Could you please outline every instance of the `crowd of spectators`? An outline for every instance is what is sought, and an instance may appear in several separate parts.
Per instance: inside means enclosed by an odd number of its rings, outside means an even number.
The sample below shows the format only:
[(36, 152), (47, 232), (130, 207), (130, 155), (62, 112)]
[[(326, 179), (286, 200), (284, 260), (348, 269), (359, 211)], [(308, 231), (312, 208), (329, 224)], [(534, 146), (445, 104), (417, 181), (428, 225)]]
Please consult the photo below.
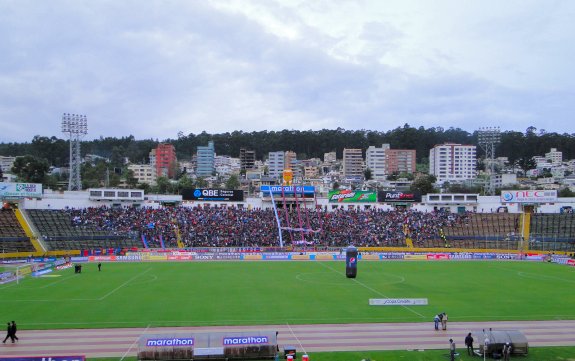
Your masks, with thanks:
[[(105, 207), (68, 210), (73, 225), (77, 227), (93, 226), (110, 234), (140, 239), (152, 248), (161, 247), (171, 248), (178, 247), (178, 238), (185, 247), (266, 247), (279, 245), (278, 222), (274, 209), (223, 207), (179, 207), (145, 208), (111, 208)], [(424, 212), (409, 210), (397, 210), (387, 211), (376, 209), (338, 209), (331, 211), (324, 209), (278, 209), (277, 216), (281, 228), (284, 245), (340, 247), (348, 245), (377, 247), (406, 245), (406, 237), (410, 237), (415, 243), (431, 239), (441, 239), (441, 228), (465, 221), (466, 214), (454, 214), (442, 211)]]

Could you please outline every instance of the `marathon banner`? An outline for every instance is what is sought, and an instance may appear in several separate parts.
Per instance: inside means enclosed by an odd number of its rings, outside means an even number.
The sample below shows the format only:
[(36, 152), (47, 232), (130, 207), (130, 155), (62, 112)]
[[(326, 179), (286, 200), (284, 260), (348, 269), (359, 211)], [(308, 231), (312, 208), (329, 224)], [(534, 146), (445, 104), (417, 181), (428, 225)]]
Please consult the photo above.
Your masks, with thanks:
[(182, 189), (182, 196), (183, 200), (200, 201), (233, 201), (240, 202), (244, 200), (244, 192), (241, 190), (233, 190), (211, 189)]
[(337, 190), (333, 191), (330, 191), (328, 195), (328, 201), (331, 203), (373, 203), (377, 202), (377, 192), (375, 191), (344, 190)]
[(296, 195), (299, 197), (304, 196), (304, 198), (313, 198), (315, 194), (315, 186), (277, 186), (263, 185), (260, 187), (260, 191), (264, 197), (269, 197), (270, 192), (275, 196), (282, 195), (288, 197)]
[(418, 192), (413, 192), (391, 191), (378, 191), (378, 202), (383, 203), (392, 203), (397, 202), (401, 203), (410, 202), (421, 202), (422, 200), (421, 194)]

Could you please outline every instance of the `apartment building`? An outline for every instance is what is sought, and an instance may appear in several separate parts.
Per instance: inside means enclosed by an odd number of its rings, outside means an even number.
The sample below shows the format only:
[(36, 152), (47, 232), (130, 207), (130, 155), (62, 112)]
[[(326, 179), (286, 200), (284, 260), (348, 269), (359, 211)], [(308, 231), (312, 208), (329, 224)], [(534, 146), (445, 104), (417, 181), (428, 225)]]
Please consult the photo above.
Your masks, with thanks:
[(429, 160), (430, 164), (429, 173), (437, 177), (437, 183), (450, 182), (462, 182), (462, 181), (476, 178), (477, 173), (476, 168), (476, 146), (470, 145), (464, 145), (453, 143), (447, 143), (435, 146), (430, 151)]
[(364, 165), (362, 151), (361, 149), (345, 148), (343, 151), (343, 175), (345, 179), (363, 180), (364, 176), (363, 173), (364, 169)]

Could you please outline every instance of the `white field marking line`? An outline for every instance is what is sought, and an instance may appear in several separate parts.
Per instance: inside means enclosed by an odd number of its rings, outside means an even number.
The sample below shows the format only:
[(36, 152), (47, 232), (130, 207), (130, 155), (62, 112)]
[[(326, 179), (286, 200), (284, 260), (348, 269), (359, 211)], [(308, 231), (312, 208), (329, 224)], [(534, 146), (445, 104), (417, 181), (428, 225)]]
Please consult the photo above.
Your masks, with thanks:
[(98, 301), (102, 301), (103, 300), (115, 292), (131, 282), (135, 279), (143, 275), (151, 270), (152, 270), (152, 268), (148, 268), (147, 270), (143, 272), (136, 275), (128, 280), (122, 284), (98, 299)]
[[(385, 298), (389, 298), (389, 297), (374, 289), (368, 286), (354, 278), (352, 278), (353, 281), (371, 291)], [(420, 313), (406, 306), (402, 305), (400, 306), (408, 310), (425, 319), (426, 317)], [(318, 262), (318, 263), (327, 268), (332, 270), (334, 272), (343, 275), (341, 276), (345, 276), (342, 272), (338, 271), (327, 265), (326, 265), (322, 262)]]
[(556, 280), (564, 282), (573, 283), (575, 283), (575, 281), (558, 277), (552, 276), (538, 275), (538, 274), (521, 271), (519, 271), (515, 269), (503, 267), (495, 266), (494, 266), (490, 268), (494, 268), (504, 270), (509, 272), (516, 273), (518, 277), (524, 278), (528, 278), (541, 281), (550, 280)]
[[(318, 280), (307, 279), (302, 276), (307, 275), (326, 274), (330, 274), (333, 272), (306, 272), (304, 273), (300, 273), (296, 275), (296, 279), (302, 282), (306, 282), (312, 284), (330, 285), (339, 286), (347, 284), (344, 281), (340, 282), (322, 282)], [(398, 279), (397, 281), (385, 282), (384, 285), (392, 285), (406, 282), (405, 281), (405, 277), (400, 276), (389, 273), (383, 273), (384, 275), (388, 275), (394, 277)]]
[(49, 283), (48, 284), (38, 288), (43, 289), (44, 289), (52, 286), (61, 282), (66, 281), (69, 279), (73, 278), (75, 276), (67, 276), (69, 277), (64, 277), (57, 281)]
[[(120, 360), (120, 361), (124, 360), (124, 359), (130, 352), (136, 343), (138, 342), (139, 338), (137, 337), (126, 352), (124, 354)], [(151, 325), (152, 324), (148, 324), (146, 328), (142, 333), (142, 335), (146, 333), (150, 327)]]
[[(289, 323), (290, 322), (286, 322), (286, 324), (290, 332), (295, 339), (296, 339), (300, 346), (304, 354), (307, 354), (304, 347), (299, 339), (295, 334)], [(276, 341), (277, 343), (277, 340)]]
[[(547, 320), (527, 320), (521, 319), (513, 321), (507, 320), (499, 321), (491, 319), (494, 317), (518, 318), (524, 316), (509, 316), (505, 315), (499, 316), (471, 316), (461, 316), (461, 318), (475, 318), (479, 321), (457, 321), (458, 324), (481, 323), (489, 322), (494, 324), (507, 323), (525, 323), (534, 324), (539, 323), (543, 324), (556, 321), (551, 319)], [(226, 320), (210, 322), (197, 322), (185, 320), (180, 320), (176, 321), (153, 321), (159, 324), (176, 324), (176, 326), (160, 326), (161, 328), (170, 327), (202, 327), (212, 325), (217, 328), (227, 327), (223, 324), (227, 322), (243, 322), (246, 320)], [(123, 321), (107, 322), (104, 321), (100, 322), (69, 322), (47, 323), (24, 323), (23, 326), (42, 326), (65, 325), (95, 325), (134, 324), (134, 322)], [(324, 324), (333, 324), (333, 321), (352, 320), (367, 320), (371, 321), (367, 325), (373, 324), (372, 321), (381, 319), (382, 323), (387, 323), (391, 320), (405, 320), (405, 317), (385, 318), (354, 318), (333, 318), (323, 319), (327, 322)], [(235, 327), (251, 327), (265, 325), (272, 325), (271, 320), (251, 320), (258, 323), (232, 325)], [(575, 325), (575, 314), (569, 315), (562, 315), (568, 318), (558, 320)], [(316, 321), (319, 319), (301, 319), (295, 318), (295, 321)], [(541, 317), (557, 317), (561, 315), (531, 315)], [(487, 317), (491, 318), (484, 321), (480, 320)], [(362, 324), (362, 322), (352, 322), (355, 324)], [(137, 329), (140, 327), (128, 327), (133, 329)], [(415, 323), (405, 323), (406, 326)], [(86, 329), (89, 331), (98, 329)], [(426, 324), (428, 322), (418, 322)], [(299, 324), (304, 326), (308, 324)], [(312, 324), (315, 325), (323, 325), (321, 324)]]
[(534, 274), (521, 271), (518, 271), (517, 274), (519, 277), (537, 280), (541, 281), (550, 280), (556, 280), (558, 281), (571, 283), (575, 283), (575, 281), (571, 280), (564, 279), (559, 277), (550, 276)]

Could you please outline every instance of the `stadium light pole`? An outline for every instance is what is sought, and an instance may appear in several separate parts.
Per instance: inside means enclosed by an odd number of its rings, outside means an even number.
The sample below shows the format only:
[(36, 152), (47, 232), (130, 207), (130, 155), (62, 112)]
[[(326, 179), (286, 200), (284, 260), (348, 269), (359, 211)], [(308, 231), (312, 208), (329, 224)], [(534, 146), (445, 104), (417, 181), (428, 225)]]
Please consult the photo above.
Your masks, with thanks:
[(81, 167), (80, 138), (87, 134), (87, 118), (85, 115), (81, 115), (64, 113), (62, 117), (62, 132), (68, 134), (70, 139), (69, 179), (68, 190), (71, 191), (82, 190), (80, 171)]
[(478, 130), (478, 143), (485, 152), (485, 160), (489, 159), (490, 181), (486, 188), (488, 194), (493, 195), (495, 192), (495, 188), (491, 180), (494, 175), (495, 171), (495, 151), (496, 147), (500, 142), (501, 135), (500, 134), (500, 127), (483, 127)]

